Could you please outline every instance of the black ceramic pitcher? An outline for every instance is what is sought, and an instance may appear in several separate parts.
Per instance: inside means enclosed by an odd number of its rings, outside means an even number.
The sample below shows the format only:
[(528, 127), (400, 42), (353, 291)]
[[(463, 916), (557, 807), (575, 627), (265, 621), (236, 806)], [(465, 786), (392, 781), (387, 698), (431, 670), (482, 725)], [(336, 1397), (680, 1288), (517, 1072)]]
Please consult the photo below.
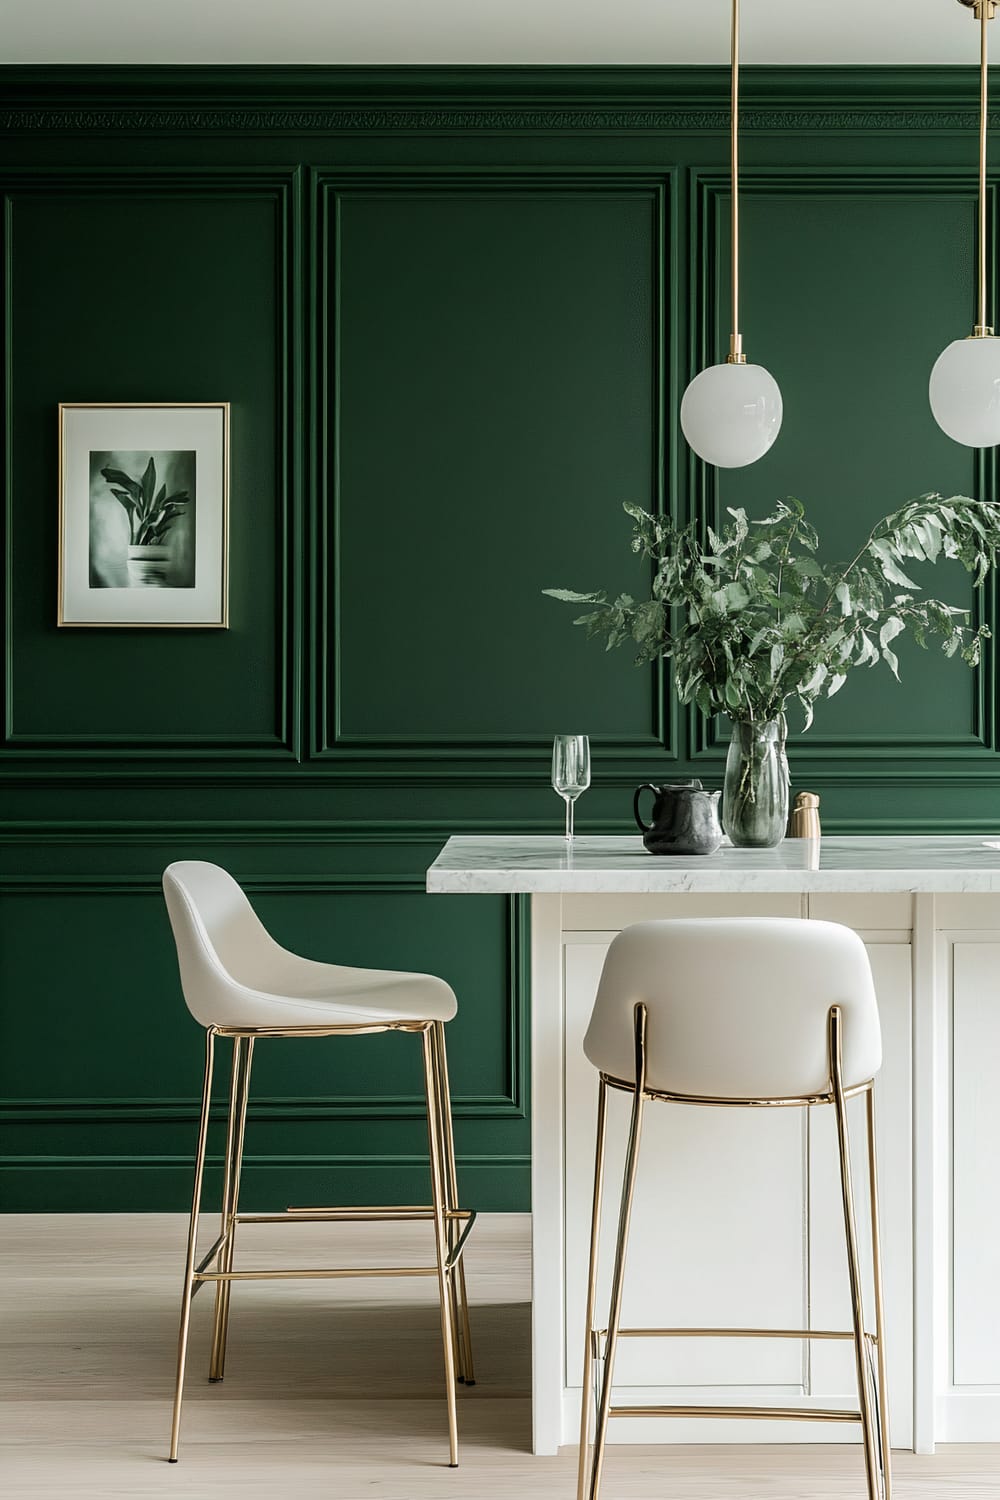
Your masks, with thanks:
[[(706, 855), (714, 853), (720, 847), (723, 835), (718, 810), (720, 792), (706, 793), (698, 779), (687, 782), (660, 786), (645, 783), (636, 789), (634, 796), (634, 814), (637, 825), (642, 830), (645, 848), (653, 854)], [(641, 795), (648, 789), (654, 796), (651, 824), (645, 824), (639, 809)]]

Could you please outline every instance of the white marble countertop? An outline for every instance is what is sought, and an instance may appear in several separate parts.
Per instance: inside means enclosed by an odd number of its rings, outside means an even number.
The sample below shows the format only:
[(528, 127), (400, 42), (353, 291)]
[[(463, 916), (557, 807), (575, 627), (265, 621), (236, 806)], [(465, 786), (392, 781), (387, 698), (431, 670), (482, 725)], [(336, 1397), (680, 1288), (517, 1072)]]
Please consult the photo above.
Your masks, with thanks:
[(817, 841), (788, 839), (770, 851), (724, 847), (712, 856), (653, 856), (646, 852), (639, 836), (578, 836), (570, 849), (561, 836), (452, 836), (427, 872), (427, 891), (433, 893), (637, 893), (682, 892), (725, 893), (851, 892), (1000, 893), (1000, 849), (985, 845), (988, 833), (978, 836), (879, 837), (827, 836)]

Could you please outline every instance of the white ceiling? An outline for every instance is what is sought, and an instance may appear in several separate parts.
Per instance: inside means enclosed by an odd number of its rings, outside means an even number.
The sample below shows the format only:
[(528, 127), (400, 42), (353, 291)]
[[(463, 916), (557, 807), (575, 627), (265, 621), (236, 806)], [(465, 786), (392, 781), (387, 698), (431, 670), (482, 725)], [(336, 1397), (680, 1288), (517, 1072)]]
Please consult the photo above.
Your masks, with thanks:
[[(729, 0), (0, 0), (0, 63), (66, 63), (507, 64), (724, 64), (728, 58)], [(974, 21), (956, 0), (743, 0), (743, 50), (746, 63), (977, 63), (979, 50)], [(1000, 24), (990, 30), (1000, 64)]]

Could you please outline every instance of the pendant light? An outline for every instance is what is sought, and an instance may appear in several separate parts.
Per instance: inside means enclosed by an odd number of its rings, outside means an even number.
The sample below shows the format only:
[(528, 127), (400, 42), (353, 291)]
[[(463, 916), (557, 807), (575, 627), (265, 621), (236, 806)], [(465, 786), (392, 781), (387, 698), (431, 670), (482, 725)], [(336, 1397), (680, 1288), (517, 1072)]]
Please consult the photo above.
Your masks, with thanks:
[(731, 57), (731, 213), (732, 331), (727, 362), (708, 367), (695, 377), (683, 394), (679, 417), (685, 438), (698, 456), (716, 467), (737, 468), (755, 462), (767, 452), (777, 436), (782, 420), (782, 399), (777, 383), (764, 367), (746, 363), (739, 325), (738, 93), (739, 59), (739, 0), (732, 0)]
[(951, 342), (936, 360), (929, 381), (929, 398), (932, 412), (941, 429), (957, 442), (973, 448), (993, 447), (1000, 442), (1000, 341), (987, 321), (986, 268), (987, 254), (986, 197), (986, 149), (988, 110), (987, 23), (996, 15), (996, 0), (960, 0), (979, 19), (981, 43), (980, 80), (978, 267), (978, 313), (973, 335)]

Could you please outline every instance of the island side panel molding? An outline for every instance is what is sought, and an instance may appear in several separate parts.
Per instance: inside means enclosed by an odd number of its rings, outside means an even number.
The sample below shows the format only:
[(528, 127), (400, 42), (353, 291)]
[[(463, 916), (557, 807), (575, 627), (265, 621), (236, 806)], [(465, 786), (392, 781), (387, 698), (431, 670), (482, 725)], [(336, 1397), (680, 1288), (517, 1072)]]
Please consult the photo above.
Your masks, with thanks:
[(952, 1383), (955, 1388), (1000, 1387), (1000, 1354), (995, 1333), (1000, 1323), (1000, 1289), (998, 1247), (1000, 1243), (1000, 1214), (996, 1194), (983, 1191), (984, 1142), (1000, 1142), (1000, 1098), (996, 1067), (1000, 1049), (1000, 932), (991, 940), (952, 942), (953, 1143), (952, 1147), (954, 1236)]
[(564, 1087), (564, 1033), (563, 954), (561, 936), (561, 896), (535, 894), (531, 904), (531, 987), (532, 1233), (532, 1445), (535, 1455), (554, 1456), (563, 1440), (560, 1395), (562, 1390), (565, 1332), (563, 1315)]
[[(876, 1082), (876, 1119), (887, 1336), (890, 1429), (894, 1446), (910, 1447), (913, 1435), (912, 1104), (912, 949), (909, 931), (860, 930), (872, 964), (883, 1036), (883, 1065)], [(809, 1109), (809, 1197), (807, 1209), (809, 1248), (809, 1318), (813, 1327), (844, 1328), (850, 1322), (850, 1295), (843, 1241), (843, 1225), (834, 1116), (829, 1106)], [(835, 1407), (856, 1400), (856, 1379), (851, 1345), (817, 1342), (809, 1352), (809, 1392)], [(872, 1320), (870, 1230), (866, 1177), (865, 1102), (859, 1098), (848, 1102), (859, 1244), (865, 1279), (867, 1316)], [(885, 920), (883, 901), (867, 918)]]
[(999, 1226), (998, 1222), (996, 1109), (997, 1081), (995, 1042), (997, 1005), (1000, 1000), (1000, 901), (993, 895), (941, 896), (936, 900), (936, 973), (939, 993), (935, 1053), (938, 1070), (937, 1179), (939, 1197), (934, 1224), (936, 1261), (935, 1432), (939, 1441), (1000, 1441), (1000, 1363), (984, 1342), (996, 1328)]
[(1000, 902), (981, 899), (965, 904), (941, 903), (938, 962), (946, 991), (939, 1053), (943, 1077), (941, 1149), (946, 1211), (938, 1220), (947, 1271), (939, 1280), (947, 1300), (939, 1321), (947, 1336), (938, 1352), (936, 1431), (941, 1441), (1000, 1441), (1000, 1356), (997, 1352), (1000, 1223), (996, 1168), (1000, 1119), (997, 1060), (1000, 1043)]
[[(811, 1315), (813, 1326), (848, 1326), (850, 1300), (843, 1284), (843, 1244), (833, 1144), (823, 1110), (773, 1112), (766, 1127), (777, 1135), (769, 1150), (747, 1139), (748, 1125), (766, 1116), (658, 1105), (647, 1116), (630, 1254), (633, 1306), (643, 1307), (642, 1320), (670, 1324), (698, 1321), (698, 1296), (716, 1310), (701, 1321), (790, 1326)], [(880, 1149), (895, 1442), (908, 1447), (912, 1431), (912, 980), (911, 931), (914, 902), (910, 895), (725, 896), (671, 893), (665, 895), (601, 893), (564, 896), (562, 908), (565, 988), (566, 1336), (562, 1441), (575, 1442), (580, 1400), (579, 1359), (593, 1148), (594, 1071), (582, 1056), (581, 1042), (607, 946), (621, 927), (656, 916), (781, 915), (845, 921), (861, 932), (871, 954), (882, 1011), (887, 1059), (879, 1079)], [(853, 1373), (819, 1344), (807, 1356), (795, 1345), (651, 1341), (623, 1346), (616, 1390), (635, 1403), (675, 1400), (753, 1402), (772, 1398), (795, 1406), (852, 1404)], [(797, 1424), (725, 1421), (617, 1421), (609, 1437), (620, 1442), (856, 1442), (856, 1430)], [(612, 1240), (621, 1127), (612, 1107), (602, 1246), (602, 1285), (606, 1278)], [(755, 1239), (719, 1225), (717, 1199), (738, 1201), (745, 1192), (756, 1193)], [(863, 1138), (855, 1128), (854, 1146), (861, 1239), (866, 1240)], [(688, 1293), (684, 1310), (671, 1316), (665, 1259), (674, 1263)], [(661, 1202), (651, 1201), (649, 1162), (662, 1161)], [(671, 1224), (656, 1219), (668, 1205), (685, 1229), (670, 1246)]]
[(947, 1039), (942, 998), (946, 991), (940, 971), (936, 933), (938, 898), (932, 894), (920, 894), (913, 897), (912, 970), (913, 997), (912, 1068), (913, 1149), (912, 1153), (913, 1231), (913, 1449), (920, 1454), (934, 1454), (937, 1430), (936, 1409), (940, 1358), (949, 1341), (950, 1300), (947, 1279), (949, 1274), (946, 1121), (941, 1092), (945, 1084)]
[[(623, 1326), (804, 1326), (808, 1300), (807, 1243), (803, 1233), (807, 1199), (806, 1111), (717, 1111), (660, 1103), (647, 1109), (634, 1203), (623, 1311)], [(581, 1399), (580, 1374), (596, 1114), (597, 1075), (582, 1053), (582, 1043), (606, 953), (614, 932), (566, 934), (566, 1354), (563, 1441), (572, 1442)], [(622, 1343), (616, 1368), (615, 1398), (640, 1405), (677, 1401), (764, 1402), (773, 1399), (799, 1404), (806, 1395), (803, 1350), (793, 1341), (643, 1339)], [(608, 1148), (599, 1273), (597, 1322), (604, 1322), (616, 1231), (628, 1114), (628, 1097), (615, 1091), (609, 1098)], [(747, 1441), (746, 1424), (672, 1420), (613, 1424), (610, 1441)]]
[(635, 922), (660, 918), (722, 917), (752, 915), (764, 917), (799, 917), (802, 913), (802, 897), (798, 895), (760, 895), (749, 898), (743, 895), (691, 894), (669, 892), (660, 894), (594, 895), (568, 895), (563, 898), (563, 927), (568, 939), (575, 933), (591, 935), (600, 932), (608, 933), (607, 942), (617, 932)]

